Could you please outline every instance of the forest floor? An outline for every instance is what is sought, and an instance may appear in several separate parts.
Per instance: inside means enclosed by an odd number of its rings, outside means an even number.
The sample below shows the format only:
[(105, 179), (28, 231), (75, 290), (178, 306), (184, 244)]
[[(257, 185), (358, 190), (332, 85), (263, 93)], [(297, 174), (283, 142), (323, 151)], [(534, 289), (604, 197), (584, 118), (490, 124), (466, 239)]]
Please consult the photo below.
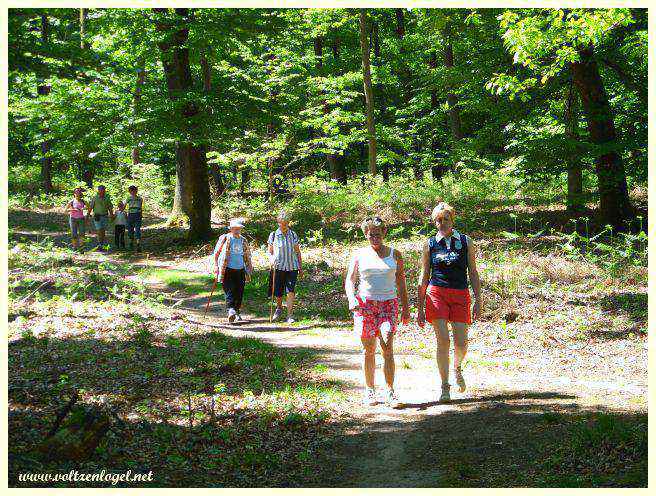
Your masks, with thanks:
[[(342, 287), (346, 263), (354, 244), (344, 241), (304, 248), (305, 272), (299, 283), (296, 324), (268, 323), (267, 273), (262, 240), (254, 240), (256, 272), (246, 290), (243, 325), (227, 325), (221, 291), (216, 291), (207, 316), (203, 312), (213, 281), (207, 265), (212, 246), (186, 247), (182, 231), (164, 229), (155, 217), (144, 230), (144, 253), (89, 251), (80, 255), (66, 249), (65, 217), (57, 212), (14, 210), (10, 211), (9, 302), (9, 416), (10, 486), (22, 487), (16, 476), (21, 472), (82, 470), (155, 471), (155, 486), (486, 487), (532, 486), (545, 487), (647, 486), (647, 276), (645, 267), (632, 267), (613, 277), (590, 261), (569, 258), (550, 236), (506, 239), (491, 231), (471, 234), (480, 246), (485, 307), (481, 320), (471, 326), (469, 352), (463, 368), (469, 388), (461, 394), (454, 385), (450, 404), (438, 404), (439, 382), (435, 362), (435, 341), (429, 327), (402, 326), (395, 340), (396, 390), (402, 405), (397, 409), (361, 406), (360, 340), (352, 332)], [(113, 413), (114, 425), (90, 459), (82, 462), (43, 460), (33, 450), (49, 430), (58, 411), (75, 390), (86, 407)], [(420, 239), (388, 240), (406, 256), (410, 289), (416, 285)], [(377, 383), (382, 384), (381, 355), (377, 355)]]

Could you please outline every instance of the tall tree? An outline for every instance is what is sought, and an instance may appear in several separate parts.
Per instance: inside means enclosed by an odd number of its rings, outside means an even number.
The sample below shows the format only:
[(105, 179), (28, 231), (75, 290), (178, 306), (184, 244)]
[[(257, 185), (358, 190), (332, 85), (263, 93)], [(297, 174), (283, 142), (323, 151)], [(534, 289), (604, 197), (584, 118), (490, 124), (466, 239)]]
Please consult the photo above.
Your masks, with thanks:
[[(522, 20), (518, 23), (520, 12), (506, 11), (501, 18), (501, 26), (507, 45), (514, 53), (514, 61), (541, 76), (540, 80), (542, 84), (564, 71), (571, 71), (572, 78), (581, 98), (583, 110), (587, 123), (589, 139), (595, 148), (595, 168), (598, 182), (600, 213), (603, 221), (619, 230), (625, 229), (635, 214), (629, 198), (625, 170), (618, 150), (619, 145), (615, 128), (614, 116), (595, 56), (595, 45), (603, 44), (616, 29), (630, 25), (634, 20), (627, 9), (554, 9), (521, 11)], [(527, 87), (527, 82), (519, 82), (515, 77), (506, 77), (499, 91), (509, 88), (515, 93), (517, 87)], [(529, 79), (528, 87), (538, 84), (536, 78)]]
[(626, 229), (625, 222), (633, 218), (634, 212), (629, 198), (625, 172), (622, 160), (617, 150), (613, 149), (617, 139), (613, 115), (594, 54), (593, 44), (577, 48), (579, 60), (570, 64), (574, 82), (580, 93), (583, 108), (585, 113), (591, 142), (599, 146), (601, 150), (595, 161), (599, 192), (601, 213), (605, 221), (619, 229)]
[(369, 45), (367, 42), (367, 9), (360, 9), (359, 19), (360, 33), (360, 44), (362, 60), (363, 81), (366, 107), (366, 116), (368, 137), (369, 149), (369, 172), (374, 176), (377, 171), (376, 159), (377, 149), (376, 135), (374, 117), (374, 108), (369, 51)]
[[(159, 45), (169, 97), (174, 103), (175, 113), (172, 117), (182, 123), (191, 137), (195, 137), (193, 119), (200, 110), (191, 93), (193, 82), (189, 59), (189, 27), (190, 23), (189, 8), (175, 8), (173, 17), (166, 9), (154, 9), (158, 16), (156, 22), (157, 30), (163, 35)], [(206, 146), (196, 137), (196, 141), (180, 139), (175, 145), (176, 167), (176, 182), (173, 208), (169, 218), (169, 224), (175, 223), (183, 214), (189, 221), (188, 238), (193, 239), (207, 239), (211, 232), (210, 220), (211, 208), (207, 167)]]
[[(133, 111), (135, 120), (138, 118), (141, 112), (141, 101), (146, 74), (145, 65), (145, 59), (141, 56), (137, 68), (137, 75), (133, 97)], [(141, 147), (140, 143), (141, 137), (141, 132), (135, 126), (133, 132), (134, 146), (133, 144), (131, 155), (133, 165), (141, 164), (141, 158), (140, 153)]]
[(578, 97), (572, 83), (569, 87), (565, 104), (564, 118), (565, 122), (565, 132), (567, 137), (571, 143), (571, 151), (567, 159), (567, 198), (566, 200), (567, 208), (572, 214), (582, 210), (584, 206), (583, 189), (583, 171), (582, 162), (580, 154), (580, 138), (578, 128), (579, 115), (578, 104)]
[[(459, 107), (458, 106), (458, 98), (450, 84), (447, 93), (448, 115), (449, 123), (454, 141), (458, 141), (463, 138), (462, 127)], [(444, 55), (444, 64), (448, 71), (454, 69), (454, 59), (453, 46), (451, 38), (450, 30), (447, 30), (444, 36), (445, 40)]]
[[(44, 191), (48, 193), (53, 191), (52, 174), (52, 158), (50, 154), (51, 143), (50, 138), (50, 129), (47, 123), (49, 119), (44, 115), (42, 127), (41, 146), (41, 178)], [(49, 42), (49, 34), (50, 28), (47, 14), (41, 14), (41, 41), (45, 51)], [(37, 86), (37, 95), (47, 97), (51, 91), (51, 85), (42, 79)], [(48, 106), (44, 101), (40, 107), (45, 110)]]

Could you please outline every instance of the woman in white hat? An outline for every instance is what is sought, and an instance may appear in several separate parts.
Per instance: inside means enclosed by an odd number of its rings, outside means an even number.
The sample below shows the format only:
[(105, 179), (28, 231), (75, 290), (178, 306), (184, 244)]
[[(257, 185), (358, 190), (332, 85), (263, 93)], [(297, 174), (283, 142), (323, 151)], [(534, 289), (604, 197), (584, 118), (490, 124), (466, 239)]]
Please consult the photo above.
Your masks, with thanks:
[(243, 219), (238, 218), (230, 220), (229, 232), (219, 237), (214, 250), (214, 259), (219, 282), (221, 282), (225, 294), (228, 319), (230, 323), (243, 320), (240, 313), (245, 283), (250, 281), (250, 275), (253, 270), (250, 247), (246, 239), (240, 234), (244, 226)]

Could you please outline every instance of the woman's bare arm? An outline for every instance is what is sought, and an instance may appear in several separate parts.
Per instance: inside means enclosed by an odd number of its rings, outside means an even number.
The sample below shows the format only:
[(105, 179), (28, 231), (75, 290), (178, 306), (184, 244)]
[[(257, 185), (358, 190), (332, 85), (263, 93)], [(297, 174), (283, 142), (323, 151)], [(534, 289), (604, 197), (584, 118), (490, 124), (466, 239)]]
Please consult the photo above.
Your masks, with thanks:
[(405, 321), (409, 316), (408, 298), (407, 291), (405, 271), (402, 253), (395, 249), (394, 254), (397, 263), (396, 276), (396, 280), (397, 290), (400, 297), (402, 310), (402, 316)]
[(425, 300), (426, 290), (430, 277), (430, 255), (427, 241), (423, 246), (421, 264), (421, 272), (418, 285), (418, 302), (417, 304), (419, 313), (423, 312)]
[(474, 294), (474, 305), (473, 314), (474, 320), (480, 316), (482, 302), (481, 293), (481, 283), (479, 274), (476, 263), (476, 246), (470, 238), (467, 238), (468, 242), (468, 271), (471, 282), (471, 284)]
[(345, 290), (349, 303), (349, 310), (354, 310), (359, 304), (356, 298), (355, 294), (355, 290), (358, 280), (358, 265), (357, 256), (358, 255), (354, 254), (349, 264), (347, 275), (345, 281)]

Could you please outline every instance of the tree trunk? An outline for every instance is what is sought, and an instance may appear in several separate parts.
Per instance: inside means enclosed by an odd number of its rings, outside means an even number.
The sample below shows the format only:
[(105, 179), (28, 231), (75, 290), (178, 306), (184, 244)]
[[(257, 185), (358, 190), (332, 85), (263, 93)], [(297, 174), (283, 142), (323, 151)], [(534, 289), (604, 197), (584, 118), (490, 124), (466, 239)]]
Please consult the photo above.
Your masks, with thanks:
[(80, 36), (80, 48), (85, 51), (89, 46), (86, 40), (86, 20), (88, 12), (88, 9), (81, 8), (79, 11)]
[[(584, 207), (583, 188), (582, 180), (583, 176), (582, 169), (582, 164), (577, 145), (572, 153), (567, 160), (567, 208), (570, 213), (576, 213), (582, 211)], [(579, 114), (578, 109), (578, 99), (573, 87), (571, 84), (565, 104), (565, 120), (566, 126), (565, 130), (567, 138), (574, 142), (579, 142), (578, 127)]]
[(374, 118), (374, 107), (369, 55), (369, 48), (367, 42), (367, 14), (366, 9), (360, 9), (360, 41), (362, 56), (363, 79), (366, 107), (366, 112), (369, 148), (369, 170), (370, 174), (375, 175), (377, 171), (376, 162), (376, 138)]
[[(45, 110), (42, 119), (43, 126), (41, 130), (41, 178), (44, 191), (47, 193), (53, 192), (52, 175), (52, 158), (49, 156), (51, 144), (49, 137), (50, 130), (47, 124), (47, 118), (45, 114), (46, 104), (40, 106)], [(49, 24), (47, 15), (41, 15), (41, 38), (44, 45), (48, 44), (49, 38)], [(37, 94), (40, 96), (46, 96), (50, 94), (51, 86), (42, 81), (37, 87)]]
[[(447, 169), (443, 163), (437, 161), (438, 159), (438, 154), (440, 147), (439, 142), (435, 136), (432, 136), (430, 142), (430, 146), (432, 154), (432, 160), (433, 164), (431, 167), (431, 175), (434, 180), (440, 180), (445, 174)], [(439, 104), (437, 89), (433, 86), (431, 89), (431, 113), (434, 113), (438, 110)], [(433, 70), (437, 68), (437, 54), (433, 51), (428, 61), (429, 67)]]
[(111, 423), (109, 416), (103, 412), (86, 409), (80, 405), (72, 408), (66, 420), (53, 432), (37, 446), (36, 450), (45, 460), (52, 461), (71, 460), (79, 462), (91, 457), (110, 427)]
[[(268, 182), (269, 201), (273, 200), (274, 187), (273, 183), (275, 160), (271, 157), (267, 157)], [(273, 140), (275, 134), (274, 123), (268, 123), (266, 132), (268, 140)]]
[(189, 238), (195, 240), (207, 238), (211, 229), (209, 213), (211, 209), (205, 146), (185, 142), (176, 143), (176, 197), (182, 211), (189, 220)]
[(405, 33), (404, 12), (402, 8), (395, 8), (396, 20), (396, 33), (399, 39), (403, 39)]
[[(347, 180), (346, 173), (344, 166), (344, 158), (342, 154), (336, 153), (328, 153), (326, 156), (326, 161), (331, 178), (338, 181), (343, 184), (346, 184)], [(323, 68), (323, 38), (317, 36), (314, 41), (314, 49), (317, 62), (315, 67), (320, 75)], [(336, 38), (333, 40), (332, 47), (333, 57), (337, 63), (339, 55), (339, 44)], [(324, 115), (329, 114), (329, 108), (327, 103), (324, 99), (323, 104), (323, 111)]]
[[(452, 89), (450, 84), (447, 84), (448, 88), (447, 98), (449, 122), (453, 137), (456, 142), (463, 138), (463, 134), (461, 128), (461, 121), (458, 104), (458, 99), (454, 92), (448, 90)], [(449, 39), (446, 43), (444, 54), (444, 62), (447, 69), (452, 69), (454, 65), (453, 45)]]
[[(183, 214), (189, 221), (188, 237), (192, 240), (207, 239), (211, 233), (211, 225), (210, 221), (211, 209), (205, 145), (180, 140), (176, 145), (176, 184), (173, 208), (168, 221), (169, 225), (177, 223)], [(163, 20), (156, 21), (157, 30), (164, 33), (164, 38), (159, 44), (170, 100), (176, 100), (179, 93), (184, 93), (192, 88), (193, 83), (189, 60), (188, 35), (188, 9), (176, 7), (175, 12), (180, 18), (182, 27), (175, 30), (170, 22)], [(175, 119), (187, 120), (200, 112), (198, 105), (192, 101), (187, 101)], [(168, 9), (154, 9), (157, 13), (166, 14)], [(194, 131), (193, 126), (190, 131)]]
[[(209, 164), (209, 176), (215, 196), (219, 196), (223, 194), (226, 188), (224, 179), (219, 168), (219, 164)], [(206, 94), (210, 93), (212, 88), (211, 81), (211, 70), (205, 49), (201, 54), (199, 62), (200, 62), (203, 81), (203, 89)], [(210, 106), (207, 110), (210, 115), (214, 112)], [(213, 151), (213, 148), (208, 146), (207, 151), (209, 152)]]
[[(133, 101), (133, 111), (136, 119), (140, 114), (140, 105), (142, 92), (145, 79), (145, 60), (141, 58), (137, 72), (137, 76)], [(141, 162), (140, 151), (140, 132), (135, 128), (133, 131), (133, 135), (134, 145), (132, 151), (132, 164), (136, 165)]]
[[(580, 60), (571, 65), (573, 80), (579, 92), (587, 122), (591, 142), (602, 149), (601, 154), (595, 160), (596, 173), (598, 178), (601, 215), (604, 221), (619, 230), (627, 229), (626, 222), (632, 220), (635, 214), (629, 198), (625, 172), (620, 155), (613, 149), (617, 143), (612, 111), (610, 107), (605, 89), (594, 56), (594, 50), (592, 46), (587, 46), (578, 49)], [(602, 151), (605, 147), (609, 151)]]
[[(374, 55), (373, 66), (380, 67), (382, 63), (380, 45), (379, 27), (377, 22), (372, 22), (372, 31)], [(378, 96), (379, 106), (379, 117), (382, 123), (385, 119), (386, 107), (385, 92), (382, 83), (379, 82), (374, 89)], [(389, 181), (389, 164), (387, 160), (382, 163), (382, 177), (384, 182)]]

